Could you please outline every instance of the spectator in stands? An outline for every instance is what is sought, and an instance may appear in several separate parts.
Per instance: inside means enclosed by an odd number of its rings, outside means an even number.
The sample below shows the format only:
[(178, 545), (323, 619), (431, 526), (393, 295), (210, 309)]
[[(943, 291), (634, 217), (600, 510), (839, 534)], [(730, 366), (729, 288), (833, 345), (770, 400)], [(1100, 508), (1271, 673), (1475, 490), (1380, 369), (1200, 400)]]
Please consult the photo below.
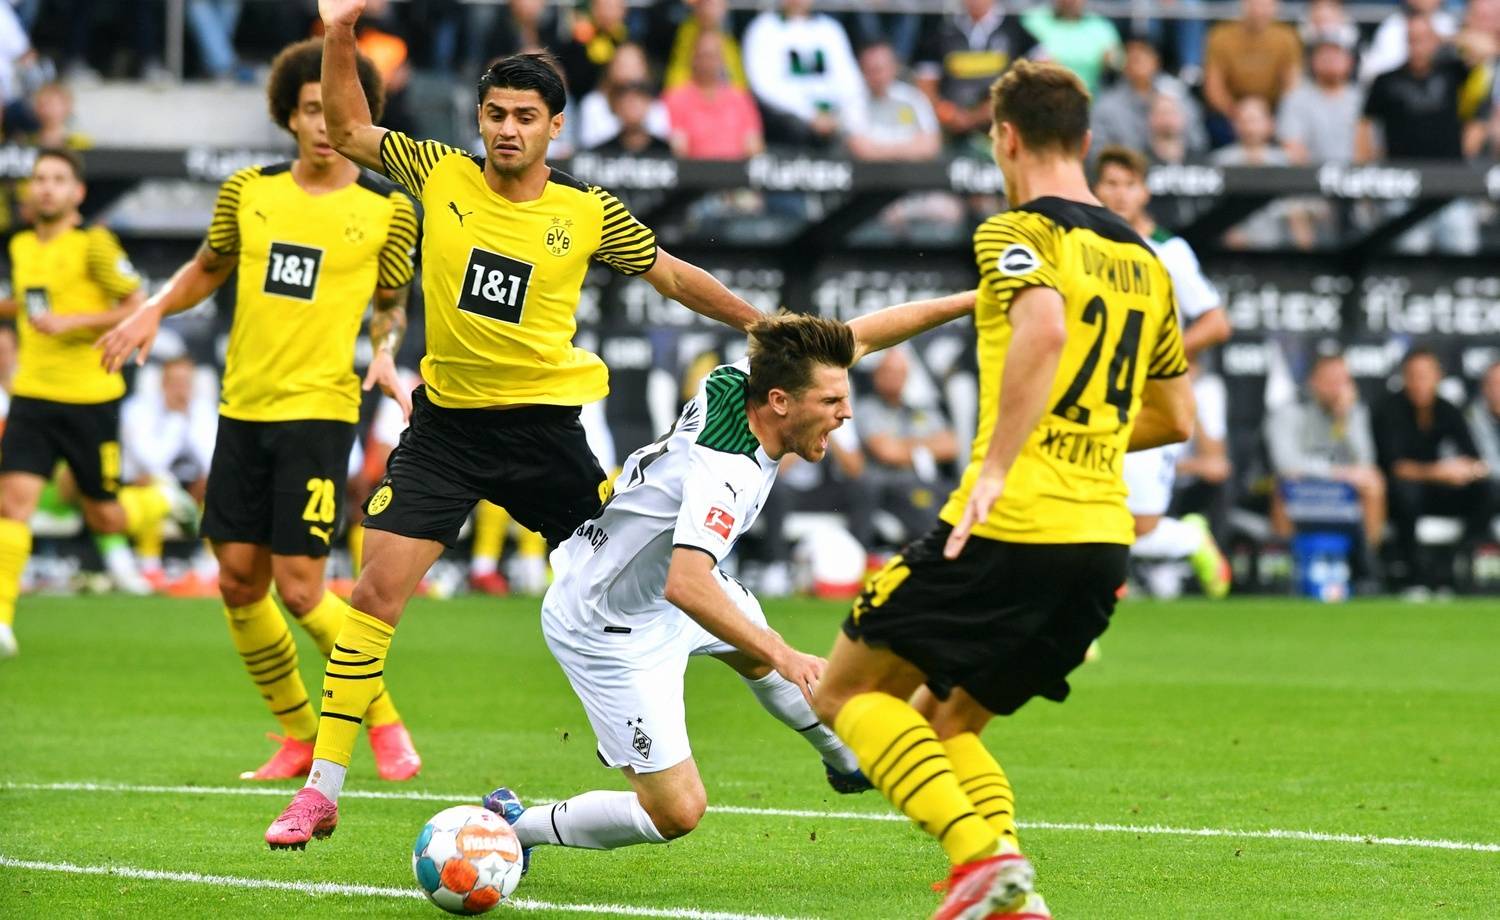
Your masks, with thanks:
[(890, 511), (900, 519), (908, 538), (914, 538), (932, 525), (939, 509), (940, 497), (950, 485), (938, 466), (956, 461), (959, 449), (955, 432), (938, 409), (921, 409), (907, 404), (905, 393), (910, 359), (905, 349), (897, 348), (885, 352), (873, 373), (874, 399), (861, 402), (860, 433), (869, 461), (864, 473), (876, 506)]
[(154, 479), (171, 479), (184, 486), (195, 499), (202, 502), (218, 424), (217, 407), (213, 399), (195, 399), (196, 367), (192, 359), (184, 355), (162, 362), (158, 387), (135, 392), (121, 408), (121, 443), (124, 478), (142, 485)]
[(1340, 0), (1312, 0), (1299, 27), (1299, 34), (1304, 45), (1310, 47), (1318, 42), (1331, 40), (1352, 52), (1357, 47), (1359, 40), (1359, 29), (1350, 19)]
[[(652, 75), (646, 53), (639, 44), (625, 43), (619, 46), (595, 89), (581, 99), (577, 117), (578, 142), (584, 149), (594, 149), (608, 142), (620, 133), (622, 126), (614, 110), (613, 93), (616, 87), (651, 85)], [(670, 136), (670, 116), (663, 102), (654, 99), (648, 109), (646, 127), (652, 135), (664, 141)]]
[(845, 129), (849, 152), (859, 160), (920, 161), (934, 159), (941, 151), (941, 134), (935, 114), (926, 96), (913, 86), (898, 80), (899, 65), (892, 47), (884, 42), (868, 45), (861, 53), (859, 61), (867, 95), (866, 106), (846, 120)]
[(436, 12), (437, 20), (433, 30), (433, 59), (440, 66), (456, 63), (460, 74), (466, 76), (479, 72), (485, 61), (525, 51), (534, 51), (556, 44), (556, 18), (547, 8), (546, 0), (511, 0), (504, 6), (491, 3), (467, 3), (462, 0), (444, 0), (442, 8)]
[(382, 125), (394, 130), (409, 131), (415, 129), (406, 92), (412, 73), (407, 42), (401, 35), (400, 25), (392, 13), (390, 0), (368, 0), (367, 8), (357, 28), (357, 44), (360, 53), (371, 60), (380, 74), (385, 86), (385, 101)]
[(1093, 135), (1092, 150), (1101, 150), (1108, 146), (1120, 146), (1144, 152), (1151, 144), (1150, 116), (1153, 100), (1158, 94), (1169, 93), (1175, 96), (1182, 110), (1184, 158), (1199, 156), (1207, 151), (1207, 136), (1202, 124), (1201, 112), (1185, 86), (1175, 78), (1161, 70), (1159, 51), (1146, 37), (1133, 36), (1125, 41), (1121, 79), (1097, 97), (1093, 110)]
[[(1237, 142), (1214, 152), (1209, 158), (1213, 164), (1223, 166), (1285, 166), (1290, 163), (1287, 154), (1275, 141), (1276, 127), (1266, 100), (1255, 96), (1247, 96), (1236, 102), (1234, 126)], [(1300, 249), (1311, 249), (1315, 241), (1312, 223), (1304, 206), (1293, 201), (1277, 200), (1225, 233), (1225, 244), (1234, 249), (1263, 249), (1280, 247), (1290, 242)]]
[[(1279, 481), (1323, 480), (1345, 483), (1355, 490), (1361, 507), (1366, 544), (1373, 549), (1379, 546), (1386, 522), (1386, 481), (1378, 466), (1374, 436), (1368, 409), (1359, 399), (1358, 391), (1342, 354), (1329, 354), (1318, 356), (1307, 378), (1307, 400), (1288, 404), (1270, 414), (1263, 427), (1273, 473)], [(1292, 525), (1281, 510), (1279, 500), (1273, 504), (1273, 523), (1284, 538), (1291, 536)]]
[(1084, 12), (1087, 0), (1054, 0), (1051, 6), (1035, 6), (1021, 17), (1022, 26), (1036, 39), (1043, 55), (1075, 72), (1084, 82), (1091, 93), (1097, 93), (1106, 70), (1117, 70), (1121, 64), (1122, 48), (1120, 35), (1110, 20), (1095, 13)]
[(253, 79), (253, 73), (241, 67), (234, 45), (234, 37), (242, 6), (241, 0), (189, 0), (186, 7), (187, 21), (199, 54), (202, 67), (211, 79), (239, 78), (244, 83)]
[(38, 125), (37, 130), (25, 138), (25, 144), (41, 148), (66, 148), (82, 151), (92, 145), (88, 137), (70, 130), (74, 106), (73, 95), (66, 85), (56, 82), (49, 82), (38, 89), (33, 97), (32, 106)]
[[(663, 99), (671, 123), (673, 149), (678, 156), (691, 159), (742, 160), (765, 151), (765, 141), (759, 112), (748, 90), (731, 82), (727, 75), (725, 53), (729, 37), (719, 31), (699, 31), (694, 44), (690, 81), (669, 89)], [(700, 0), (701, 4), (723, 0)]]
[(1153, 165), (1181, 165), (1196, 161), (1200, 152), (1193, 149), (1190, 140), (1191, 135), (1184, 107), (1184, 101), (1173, 93), (1157, 93), (1151, 98), (1146, 124), (1149, 135), (1145, 151)]
[(863, 108), (863, 82), (847, 35), (838, 21), (825, 14), (812, 12), (812, 0), (782, 0), (780, 13), (768, 9), (752, 21), (744, 36), (745, 67), (751, 88), (764, 109), (765, 127), (770, 141), (808, 145), (829, 145), (837, 141), (842, 121)]
[(748, 85), (739, 44), (727, 27), (728, 9), (727, 0), (695, 0), (692, 15), (680, 24), (675, 33), (665, 75), (664, 85), (668, 91), (698, 80), (695, 71), (699, 36), (711, 33), (720, 36), (720, 56), (721, 77), (736, 89), (747, 89)]
[(1457, 160), (1477, 153), (1484, 140), (1483, 120), (1490, 114), (1487, 100), (1476, 109), (1467, 123), (1460, 117), (1460, 91), (1471, 76), (1471, 68), (1445, 46), (1431, 16), (1415, 14), (1407, 20), (1408, 53), (1406, 63), (1376, 78), (1370, 87), (1356, 135), (1356, 161), (1364, 163), (1385, 159)]
[(1402, 67), (1408, 61), (1410, 43), (1407, 24), (1412, 16), (1426, 17), (1437, 36), (1444, 40), (1452, 39), (1459, 33), (1459, 20), (1443, 8), (1443, 0), (1403, 0), (1401, 7), (1385, 17), (1377, 28), (1362, 56), (1359, 71), (1360, 82), (1368, 86), (1379, 76)]
[(1387, 479), (1389, 515), (1395, 530), (1395, 554), (1391, 571), (1398, 583), (1421, 584), (1437, 573), (1420, 564), (1416, 532), (1417, 520), (1424, 515), (1463, 517), (1469, 538), (1481, 538), (1488, 527), (1492, 506), (1487, 467), (1481, 459), (1461, 410), (1437, 395), (1443, 371), (1435, 352), (1418, 346), (1409, 351), (1402, 364), (1403, 389), (1389, 397), (1376, 414), (1374, 427), (1378, 459)]
[(1315, 33), (1308, 42), (1309, 69), (1311, 80), (1299, 83), (1281, 102), (1277, 118), (1279, 133), (1290, 161), (1295, 165), (1318, 164), (1329, 161), (1348, 163), (1354, 160), (1356, 131), (1363, 105), (1363, 94), (1351, 79), (1353, 65), (1352, 46), (1345, 44), (1346, 38), (1338, 32)]
[[(1276, 21), (1277, 0), (1242, 0), (1240, 20), (1218, 24), (1210, 31), (1204, 65), (1204, 98), (1214, 113), (1222, 120), (1235, 120), (1237, 102), (1246, 97), (1260, 97), (1274, 107), (1299, 82), (1302, 66), (1301, 44), (1293, 27)], [(1210, 124), (1211, 135), (1223, 129), (1223, 121), (1218, 121), (1219, 129)]]
[(557, 53), (563, 67), (570, 94), (576, 97), (583, 97), (595, 89), (619, 47), (630, 41), (626, 18), (626, 0), (590, 0), (587, 14), (575, 16), (571, 38)]
[(1500, 361), (1490, 365), (1483, 375), (1479, 394), (1471, 403), (1466, 414), (1472, 436), (1478, 450), (1479, 457), (1486, 465), (1492, 485), (1500, 481)]
[(591, 149), (599, 153), (614, 155), (653, 156), (670, 156), (674, 153), (670, 145), (649, 130), (648, 121), (653, 106), (660, 104), (655, 97), (652, 85), (646, 82), (629, 82), (625, 83), (611, 83), (609, 90), (609, 101), (611, 112), (619, 126), (619, 131), (614, 137)]
[(928, 96), (948, 137), (963, 144), (972, 154), (989, 158), (990, 144), (987, 134), (991, 120), (989, 89), (993, 82), (1006, 71), (1013, 61), (1033, 53), (1037, 42), (1016, 17), (1006, 16), (998, 0), (964, 0), (959, 12), (930, 19), (928, 31), (917, 53), (915, 69), (917, 84)]

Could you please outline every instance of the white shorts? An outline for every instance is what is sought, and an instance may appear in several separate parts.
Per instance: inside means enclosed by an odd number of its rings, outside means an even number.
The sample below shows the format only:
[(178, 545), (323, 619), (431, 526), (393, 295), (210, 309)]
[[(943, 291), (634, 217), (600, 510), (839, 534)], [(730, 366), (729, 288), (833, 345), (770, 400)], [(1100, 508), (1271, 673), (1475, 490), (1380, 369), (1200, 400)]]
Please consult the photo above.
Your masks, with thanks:
[(1175, 444), (1126, 454), (1123, 466), (1123, 478), (1128, 490), (1127, 507), (1133, 516), (1157, 516), (1165, 514), (1170, 505), (1176, 474), (1176, 464), (1183, 448)]
[[(685, 722), (684, 675), (689, 658), (696, 655), (722, 655), (736, 651), (675, 607), (647, 626), (625, 633), (599, 625), (586, 629), (576, 625), (586, 618), (557, 609), (567, 599), (558, 592), (550, 590), (542, 605), (542, 634), (584, 708), (596, 738), (599, 759), (608, 767), (630, 767), (639, 773), (661, 772), (692, 756)], [(757, 599), (736, 580), (715, 569), (722, 588), (749, 620), (763, 627), (767, 622)]]

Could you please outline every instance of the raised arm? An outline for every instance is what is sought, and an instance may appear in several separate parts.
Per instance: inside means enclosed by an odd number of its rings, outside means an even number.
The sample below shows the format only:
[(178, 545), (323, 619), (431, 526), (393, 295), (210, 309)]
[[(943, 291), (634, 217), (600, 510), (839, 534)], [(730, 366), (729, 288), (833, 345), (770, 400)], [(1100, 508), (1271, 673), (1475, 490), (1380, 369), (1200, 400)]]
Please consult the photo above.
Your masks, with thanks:
[(641, 275), (661, 294), (682, 304), (693, 311), (742, 332), (765, 315), (731, 291), (707, 271), (671, 255), (658, 247), (654, 264)]
[(934, 299), (909, 302), (891, 306), (851, 320), (848, 324), (856, 337), (856, 361), (870, 353), (892, 347), (926, 331), (973, 312), (978, 292), (970, 290)]
[(322, 103), (330, 142), (338, 152), (357, 163), (383, 173), (380, 146), (387, 129), (375, 126), (357, 71), (357, 55), (354, 27), (365, 6), (365, 0), (319, 0), (319, 11), (325, 30), (321, 80)]

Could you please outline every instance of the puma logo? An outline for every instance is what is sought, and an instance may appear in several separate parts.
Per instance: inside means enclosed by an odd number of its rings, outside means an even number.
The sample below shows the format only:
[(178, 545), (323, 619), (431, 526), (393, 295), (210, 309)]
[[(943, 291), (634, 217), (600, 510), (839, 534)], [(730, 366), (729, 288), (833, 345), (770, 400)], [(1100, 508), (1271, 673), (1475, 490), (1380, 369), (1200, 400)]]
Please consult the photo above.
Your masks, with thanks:
[(457, 217), (462, 228), (465, 217), (472, 215), (473, 211), (465, 212), (460, 211), (455, 201), (450, 201), (449, 207)]
[(331, 544), (332, 528), (320, 528), (316, 526), (310, 526), (309, 530), (312, 535), (319, 538), (327, 545)]
[(733, 486), (733, 485), (726, 481), (724, 483), (725, 487), (729, 490), (737, 500), (741, 491)]

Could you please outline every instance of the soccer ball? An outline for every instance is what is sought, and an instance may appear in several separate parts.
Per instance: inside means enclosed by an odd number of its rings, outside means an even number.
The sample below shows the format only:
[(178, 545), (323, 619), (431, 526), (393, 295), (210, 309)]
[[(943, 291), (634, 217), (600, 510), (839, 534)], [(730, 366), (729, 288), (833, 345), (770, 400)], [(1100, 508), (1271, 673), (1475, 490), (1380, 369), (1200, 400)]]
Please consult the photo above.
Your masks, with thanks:
[(463, 805), (446, 809), (433, 816), (422, 829), (413, 848), (412, 865), (417, 882), (435, 905), (451, 913), (471, 915), (485, 913), (513, 893), (522, 875), (522, 848), (512, 828), (502, 817), (479, 806)]

